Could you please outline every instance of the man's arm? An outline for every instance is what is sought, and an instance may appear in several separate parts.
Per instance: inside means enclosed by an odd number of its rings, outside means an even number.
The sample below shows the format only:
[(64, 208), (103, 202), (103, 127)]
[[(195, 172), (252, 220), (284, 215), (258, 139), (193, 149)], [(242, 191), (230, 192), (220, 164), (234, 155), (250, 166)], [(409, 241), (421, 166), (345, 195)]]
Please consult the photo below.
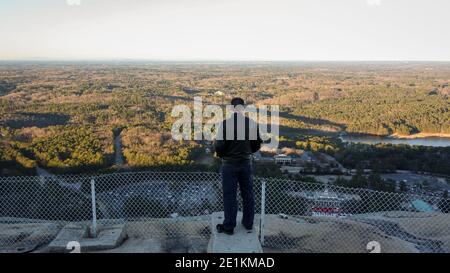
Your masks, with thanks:
[[(225, 138), (224, 125), (225, 124), (221, 123), (218, 129), (218, 131), (216, 135), (216, 138), (214, 142), (214, 146), (216, 154), (219, 158), (222, 158), (224, 156), (225, 152)], [(222, 137), (220, 138), (219, 136), (221, 135)]]
[(259, 133), (259, 127), (258, 123), (256, 127), (257, 133), (257, 139), (255, 140), (250, 140), (251, 148), (252, 153), (254, 153), (261, 149), (262, 140)]

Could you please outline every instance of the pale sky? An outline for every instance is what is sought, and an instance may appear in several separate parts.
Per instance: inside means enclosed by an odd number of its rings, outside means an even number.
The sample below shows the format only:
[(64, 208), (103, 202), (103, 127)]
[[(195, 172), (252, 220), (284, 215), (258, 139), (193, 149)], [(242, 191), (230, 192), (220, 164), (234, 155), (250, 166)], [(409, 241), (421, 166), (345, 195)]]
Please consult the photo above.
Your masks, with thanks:
[(54, 59), (73, 60), (104, 59), (186, 60), (380, 60), (411, 60), (450, 61), (450, 0), (0, 0), (0, 60), (29, 59)]

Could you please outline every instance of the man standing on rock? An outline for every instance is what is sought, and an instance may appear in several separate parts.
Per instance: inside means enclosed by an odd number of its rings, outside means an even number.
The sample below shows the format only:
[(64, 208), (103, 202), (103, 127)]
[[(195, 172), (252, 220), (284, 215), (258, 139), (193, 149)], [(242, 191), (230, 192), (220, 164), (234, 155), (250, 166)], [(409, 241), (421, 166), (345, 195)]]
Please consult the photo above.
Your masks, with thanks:
[(235, 227), (238, 209), (237, 196), (237, 186), (239, 185), (240, 190), (243, 201), (243, 213), (242, 224), (248, 230), (253, 230), (255, 200), (254, 196), (252, 175), (251, 154), (256, 152), (260, 149), (262, 141), (259, 134), (259, 128), (257, 122), (245, 116), (244, 105), (244, 100), (241, 98), (233, 98), (230, 104), (234, 107), (231, 117), (224, 120), (219, 128), (215, 143), (215, 149), (217, 156), (222, 159), (222, 177), (224, 212), (224, 219), (223, 224), (217, 224), (217, 232), (232, 235)]

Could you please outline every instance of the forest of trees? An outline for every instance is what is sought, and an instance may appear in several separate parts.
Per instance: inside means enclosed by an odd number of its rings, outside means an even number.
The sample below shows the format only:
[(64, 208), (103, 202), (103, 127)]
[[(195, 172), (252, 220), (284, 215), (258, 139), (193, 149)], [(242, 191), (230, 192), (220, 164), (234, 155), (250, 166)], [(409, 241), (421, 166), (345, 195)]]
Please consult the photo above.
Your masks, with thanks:
[(0, 155), (5, 165), (14, 166), (20, 169), (31, 169), (39, 166), (58, 171), (71, 172), (86, 172), (96, 170), (106, 166), (112, 150), (110, 140), (99, 132), (95, 132), (91, 129), (84, 127), (66, 127), (62, 128), (53, 128), (44, 136), (36, 137), (32, 138), (30, 142), (16, 140), (5, 143), (2, 143), (2, 147), (0, 150)]
[(450, 112), (449, 105), (450, 101), (436, 95), (418, 94), (414, 96), (405, 96), (399, 97), (386, 94), (387, 96), (354, 98), (336, 99), (330, 99), (306, 105), (296, 110), (295, 113), (344, 124), (347, 132), (378, 135), (390, 135), (394, 134), (403, 135), (410, 135), (420, 133), (420, 132), (450, 134)]
[(335, 158), (345, 166), (349, 168), (368, 168), (377, 170), (380, 172), (391, 172), (397, 170), (407, 170), (434, 173), (438, 173), (450, 175), (450, 147), (435, 147), (413, 146), (403, 145), (381, 144), (374, 145), (360, 144), (352, 144), (344, 147), (334, 154)]
[[(399, 168), (445, 173), (450, 172), (443, 162), (448, 162), (448, 149), (400, 146), (345, 146), (336, 139), (340, 131), (378, 135), (427, 133), (450, 134), (449, 64), (368, 64), (358, 63), (338, 64), (328, 63), (283, 65), (279, 64), (164, 64), (158, 63), (117, 65), (95, 64), (49, 64), (0, 65), (0, 175), (34, 174), (36, 167), (48, 168), (57, 173), (72, 173), (115, 170), (114, 150), (115, 132), (119, 132), (125, 167), (129, 169), (145, 168), (191, 170), (205, 168), (195, 163), (196, 159), (204, 152), (205, 142), (176, 142), (171, 139), (170, 130), (173, 120), (170, 113), (173, 106), (179, 104), (192, 106), (193, 96), (202, 96), (204, 104), (228, 102), (231, 97), (240, 96), (250, 103), (280, 105), (280, 142), (284, 145), (306, 150), (327, 152), (335, 156), (346, 166), (353, 167), (362, 161), (373, 165), (378, 161), (387, 170)], [(217, 90), (225, 95), (218, 97)]]

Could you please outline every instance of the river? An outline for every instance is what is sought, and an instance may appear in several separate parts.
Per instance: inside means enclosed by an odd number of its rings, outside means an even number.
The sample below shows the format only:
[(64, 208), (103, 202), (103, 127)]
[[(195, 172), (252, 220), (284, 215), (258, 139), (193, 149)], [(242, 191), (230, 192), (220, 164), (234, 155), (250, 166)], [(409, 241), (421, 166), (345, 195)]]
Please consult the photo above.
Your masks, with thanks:
[(367, 136), (351, 136), (347, 135), (340, 138), (345, 142), (355, 143), (376, 144), (380, 143), (393, 144), (399, 144), (416, 145), (434, 147), (450, 147), (450, 138), (438, 137), (410, 138), (412, 139), (404, 138), (385, 137)]

